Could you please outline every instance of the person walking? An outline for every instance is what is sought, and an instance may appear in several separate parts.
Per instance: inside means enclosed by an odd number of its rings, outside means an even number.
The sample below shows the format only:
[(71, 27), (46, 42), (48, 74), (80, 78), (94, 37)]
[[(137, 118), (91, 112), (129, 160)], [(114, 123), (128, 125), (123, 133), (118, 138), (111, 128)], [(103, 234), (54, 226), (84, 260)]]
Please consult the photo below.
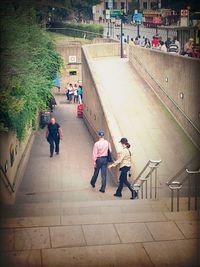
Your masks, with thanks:
[(110, 143), (106, 140), (104, 139), (104, 135), (105, 135), (103, 131), (99, 131), (98, 134), (99, 140), (94, 144), (93, 151), (93, 158), (94, 172), (90, 182), (90, 183), (94, 188), (98, 177), (99, 171), (101, 170), (102, 185), (99, 191), (103, 193), (105, 192), (106, 186), (107, 171), (108, 159), (108, 151), (109, 149), (110, 153), (112, 152)]
[(136, 192), (132, 187), (128, 180), (127, 179), (127, 174), (130, 170), (131, 166), (131, 153), (129, 149), (130, 148), (130, 144), (128, 142), (127, 138), (123, 137), (124, 138), (121, 138), (120, 142), (122, 146), (122, 150), (118, 158), (115, 162), (108, 166), (109, 169), (118, 165), (120, 165), (120, 169), (119, 185), (114, 196), (118, 197), (122, 197), (122, 191), (124, 183), (127, 187), (128, 187), (131, 192), (131, 199), (133, 199), (137, 197), (137, 193)]
[(57, 122), (56, 124), (55, 118), (52, 117), (49, 124), (48, 124), (46, 132), (46, 138), (48, 142), (50, 145), (50, 157), (53, 157), (54, 149), (54, 145), (55, 147), (55, 151), (58, 156), (59, 152), (59, 147), (60, 139), (62, 139), (62, 130), (59, 124)]

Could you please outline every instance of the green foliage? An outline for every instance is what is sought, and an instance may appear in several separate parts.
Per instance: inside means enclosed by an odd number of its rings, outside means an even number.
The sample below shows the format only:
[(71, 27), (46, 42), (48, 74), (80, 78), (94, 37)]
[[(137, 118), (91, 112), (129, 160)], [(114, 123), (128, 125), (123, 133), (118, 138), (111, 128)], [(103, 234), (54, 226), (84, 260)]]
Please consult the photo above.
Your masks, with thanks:
[[(91, 24), (67, 23), (53, 23), (52, 26), (54, 28), (60, 28), (57, 30), (49, 29), (52, 31), (59, 33), (61, 33), (68, 36), (83, 38), (84, 37), (91, 40), (94, 38), (102, 37), (104, 29), (102, 25), (96, 24)], [(64, 29), (59, 29), (62, 28)]]
[(22, 140), (25, 134), (27, 127), (31, 125), (35, 118), (37, 110), (46, 109), (47, 101), (51, 95), (51, 89), (62, 62), (60, 57), (57, 53), (51, 39), (48, 34), (41, 29), (35, 22), (35, 15), (33, 10), (27, 9), (26, 11), (20, 8), (14, 9), (11, 4), (8, 8), (1, 9), (0, 15), (1, 17), (1, 73), (0, 98), (0, 131), (11, 129), (15, 130), (19, 140)]

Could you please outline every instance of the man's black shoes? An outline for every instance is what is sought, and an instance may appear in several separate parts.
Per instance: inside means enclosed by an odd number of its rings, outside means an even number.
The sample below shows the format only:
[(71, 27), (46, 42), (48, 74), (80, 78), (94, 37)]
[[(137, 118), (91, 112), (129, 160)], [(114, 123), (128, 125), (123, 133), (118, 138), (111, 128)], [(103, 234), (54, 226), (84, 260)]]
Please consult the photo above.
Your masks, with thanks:
[(114, 196), (117, 197), (122, 197), (121, 193), (120, 195), (115, 193)]
[(95, 187), (95, 183), (94, 185), (91, 181), (90, 183), (93, 188)]
[(100, 189), (99, 192), (105, 193), (105, 190)]

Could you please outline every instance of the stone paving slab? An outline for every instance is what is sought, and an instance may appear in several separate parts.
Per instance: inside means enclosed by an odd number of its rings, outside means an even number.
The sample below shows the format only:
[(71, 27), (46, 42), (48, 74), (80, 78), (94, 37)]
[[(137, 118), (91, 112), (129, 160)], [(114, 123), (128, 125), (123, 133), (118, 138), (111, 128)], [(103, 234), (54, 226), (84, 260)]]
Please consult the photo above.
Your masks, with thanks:
[(179, 228), (186, 238), (200, 238), (200, 222), (198, 221), (175, 221), (175, 222)]
[(50, 231), (51, 243), (53, 248), (62, 247), (67, 247), (82, 246), (86, 245), (86, 244), (81, 226), (60, 226), (58, 227), (50, 227)]
[(182, 221), (184, 220), (188, 221), (195, 220), (199, 220), (198, 214), (197, 211), (184, 211), (180, 212), (164, 212), (164, 214), (167, 218), (169, 220), (175, 221), (173, 220), (180, 221), (178, 220)]
[(9, 251), (14, 250), (14, 229), (3, 229), (5, 230), (0, 230), (0, 251)]
[(83, 226), (83, 230), (87, 245), (109, 245), (113, 244), (120, 243), (120, 240), (113, 224), (104, 224), (100, 225), (85, 225)]
[(29, 250), (46, 248), (50, 248), (50, 244), (49, 231), (47, 227), (44, 227), (40, 228), (19, 228), (15, 230), (15, 235), (14, 244), (15, 250)]
[(42, 267), (41, 259), (41, 255), (40, 250), (26, 250), (28, 251), (9, 252), (5, 252), (7, 253), (0, 254), (1, 262), (1, 266), (4, 267)]
[(156, 267), (168, 266), (173, 267), (190, 267), (199, 266), (200, 262), (200, 260), (198, 263), (198, 256), (199, 252), (198, 249), (197, 240), (177, 240), (175, 241), (162, 241), (158, 242), (146, 243), (143, 244), (146, 251), (149, 256), (150, 256), (151, 260)]
[(60, 217), (61, 216), (43, 216), (41, 217), (26, 217), (12, 218), (0, 219), (0, 228), (16, 228), (27, 227), (46, 226), (53, 226), (60, 225), (61, 220)]
[(166, 217), (160, 212), (148, 212), (144, 213), (136, 213), (128, 214), (124, 213), (122, 217), (122, 214), (108, 214), (105, 216), (104, 214), (98, 215), (85, 215), (79, 216), (74, 215), (70, 216), (61, 216), (61, 225), (73, 225), (90, 224), (94, 224), (113, 223), (117, 223), (138, 222), (143, 222), (162, 221), (166, 221)]
[(105, 267), (109, 267), (113, 266), (118, 267), (153, 267), (153, 266), (149, 258), (141, 244), (121, 244), (119, 245), (93, 246), (86, 247), (82, 247), (59, 249), (48, 249), (42, 250), (42, 257), (43, 267)]
[(156, 222), (152, 223), (146, 223), (146, 225), (148, 229), (153, 237), (153, 239), (158, 241), (161, 240), (175, 240), (184, 239), (184, 237), (174, 222)]
[(123, 243), (127, 243), (144, 242), (153, 241), (153, 239), (145, 224), (143, 223), (131, 223), (127, 224), (123, 223), (125, 224), (115, 224), (115, 226), (119, 235), (120, 239), (122, 242)]

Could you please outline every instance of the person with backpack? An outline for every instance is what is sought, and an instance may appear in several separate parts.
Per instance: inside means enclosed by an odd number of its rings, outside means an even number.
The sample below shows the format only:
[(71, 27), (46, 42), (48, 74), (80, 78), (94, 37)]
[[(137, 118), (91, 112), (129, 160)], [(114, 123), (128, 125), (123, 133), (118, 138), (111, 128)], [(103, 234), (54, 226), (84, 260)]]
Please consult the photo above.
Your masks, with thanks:
[(122, 146), (122, 150), (119, 155), (118, 159), (108, 166), (109, 169), (118, 165), (119, 165), (120, 176), (119, 179), (119, 185), (114, 196), (117, 197), (122, 197), (122, 192), (124, 183), (127, 187), (128, 187), (131, 192), (131, 199), (135, 199), (137, 197), (137, 193), (136, 192), (132, 187), (128, 180), (127, 179), (127, 175), (131, 168), (131, 153), (129, 149), (130, 148), (130, 144), (128, 142), (127, 138), (123, 137), (124, 138), (121, 138), (120, 142)]

